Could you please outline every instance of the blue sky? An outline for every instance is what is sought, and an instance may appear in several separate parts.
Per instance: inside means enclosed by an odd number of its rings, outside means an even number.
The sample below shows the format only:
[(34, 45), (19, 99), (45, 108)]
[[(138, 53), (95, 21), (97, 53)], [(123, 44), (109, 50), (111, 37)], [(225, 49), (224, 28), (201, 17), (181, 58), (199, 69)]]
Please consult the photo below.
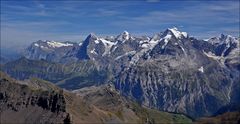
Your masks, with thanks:
[(77, 1), (52, 1), (24, 1), (19, 2), (15, 1), (1, 1), (1, 46), (6, 47), (16, 47), (25, 46), (30, 43), (40, 39), (56, 40), (63, 41), (69, 40), (78, 42), (86, 38), (89, 33), (94, 33), (99, 36), (113, 35), (117, 35), (121, 33), (125, 30), (136, 36), (143, 35), (147, 35), (151, 36), (156, 33), (163, 31), (169, 27), (177, 27), (182, 31), (188, 32), (191, 36), (195, 36), (199, 38), (207, 38), (213, 36), (217, 36), (223, 33), (235, 36), (239, 36), (239, 0), (231, 1), (214, 1), (208, 2), (204, 0), (204, 2), (196, 1), (195, 2), (186, 0), (184, 1), (171, 1), (157, 0), (117, 1)]

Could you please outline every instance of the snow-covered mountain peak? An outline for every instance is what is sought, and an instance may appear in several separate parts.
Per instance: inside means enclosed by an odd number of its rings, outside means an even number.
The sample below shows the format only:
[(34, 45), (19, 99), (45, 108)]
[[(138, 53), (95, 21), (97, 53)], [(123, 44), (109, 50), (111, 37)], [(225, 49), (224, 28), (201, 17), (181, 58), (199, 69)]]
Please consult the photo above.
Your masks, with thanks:
[(93, 33), (91, 33), (86, 37), (89, 38), (96, 38), (97, 40), (97, 36)]
[(92, 41), (96, 41), (94, 42), (98, 44), (98, 39), (99, 39), (94, 33), (90, 33), (84, 41), (82, 45), (86, 46), (87, 45)]
[(222, 34), (221, 35), (220, 39), (223, 41), (225, 41), (225, 43), (232, 42), (237, 42), (237, 38), (234, 37), (230, 35), (226, 35)]
[(48, 46), (55, 48), (57, 48), (67, 46), (73, 46), (73, 44), (67, 42), (67, 43), (58, 42), (54, 41), (47, 41)]
[(131, 37), (129, 33), (130, 32), (124, 31), (122, 34), (117, 37), (117, 40), (121, 41), (125, 41), (130, 39)]
[(52, 41), (48, 40), (39, 40), (33, 44), (35, 47), (46, 48), (58, 48), (62, 47), (73, 46), (73, 43), (67, 42), (61, 42), (50, 40)]
[(115, 36), (106, 36), (105, 39), (107, 40), (111, 40), (111, 41), (115, 39)]
[(188, 37), (188, 34), (186, 32), (182, 32), (180, 31), (175, 27), (171, 28), (168, 28), (166, 32), (169, 32), (167, 33), (171, 32), (173, 36), (175, 36), (177, 39), (186, 38)]
[(121, 34), (129, 35), (129, 32), (125, 31)]
[(125, 31), (122, 33), (122, 36), (123, 40), (129, 40), (130, 36), (129, 32)]
[(226, 44), (235, 43), (239, 44), (239, 42), (238, 38), (234, 37), (230, 35), (221, 34), (221, 35), (217, 37), (213, 37), (208, 40), (209, 43), (214, 44)]
[(174, 28), (168, 28), (168, 30), (170, 30), (179, 31), (177, 27), (172, 27)]

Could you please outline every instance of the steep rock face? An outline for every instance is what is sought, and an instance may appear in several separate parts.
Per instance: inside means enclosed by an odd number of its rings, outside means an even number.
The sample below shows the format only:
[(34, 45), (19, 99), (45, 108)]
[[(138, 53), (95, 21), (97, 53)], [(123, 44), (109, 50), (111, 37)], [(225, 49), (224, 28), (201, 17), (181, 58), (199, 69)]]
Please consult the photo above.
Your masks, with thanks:
[[(29, 122), (34, 123), (63, 123), (66, 118), (67, 120), (66, 106), (65, 102), (66, 102), (62, 93), (61, 92), (51, 91), (44, 91), (32, 89), (25, 85), (22, 85), (15, 83), (15, 81), (10, 78), (6, 78), (1, 72), (0, 89), (1, 87), (0, 94), (0, 100), (1, 108), (0, 106), (1, 116), (1, 123), (25, 123)], [(14, 115), (15, 119), (11, 119)]]
[(215, 50), (215, 54), (218, 56), (225, 56), (229, 55), (230, 51), (231, 51), (235, 48), (239, 47), (239, 43), (237, 38), (231, 37), (233, 36), (221, 34), (221, 36), (219, 37), (210, 38), (208, 41), (210, 43), (214, 45), (215, 46), (216, 46)]
[[(230, 103), (239, 101), (236, 95), (239, 90), (239, 72), (237, 68), (228, 68), (225, 63), (220, 63), (220, 61), (213, 59), (205, 54), (203, 46), (207, 46), (209, 51), (217, 49), (215, 46), (209, 43), (198, 42), (191, 38), (185, 37), (182, 35), (173, 35), (172, 31), (166, 30), (161, 36), (158, 43), (152, 48), (152, 50), (143, 54), (144, 57), (139, 59), (136, 65), (129, 68), (127, 68), (116, 77), (115, 84), (116, 88), (120, 90), (122, 94), (128, 96), (130, 95), (144, 105), (166, 111), (177, 112), (181, 112), (196, 118), (203, 116), (208, 116), (213, 114), (216, 112), (222, 107)], [(233, 47), (230, 51), (238, 49), (237, 47)], [(180, 36), (182, 37), (175, 37)]]
[(122, 67), (129, 66), (129, 63), (132, 55), (133, 56), (136, 52), (136, 51), (140, 50), (138, 40), (133, 37), (127, 32), (123, 32), (122, 34), (117, 36), (118, 37), (112, 37), (100, 38), (94, 35), (89, 35), (89, 37), (83, 42), (89, 43), (88, 47), (87, 48), (87, 52), (91, 60), (95, 60), (94, 61), (99, 68), (104, 69), (109, 69), (114, 71), (111, 72), (116, 73), (117, 73), (121, 71)]
[[(198, 117), (210, 115), (214, 113), (223, 106), (229, 103), (232, 96), (231, 92), (232, 88), (232, 84), (238, 82), (233, 82), (223, 69), (222, 69), (213, 65), (217, 63), (210, 63), (206, 66), (204, 66), (204, 73), (198, 70), (191, 70), (188, 68), (179, 70), (175, 70), (167, 65), (161, 65), (164, 63), (146, 63), (142, 65), (135, 68), (131, 68), (116, 78), (115, 86), (118, 89), (126, 96), (131, 96), (137, 100), (144, 105), (166, 111), (185, 113), (186, 114), (196, 118)], [(174, 70), (174, 72), (171, 71)]]
[(240, 42), (239, 38), (236, 38), (229, 35), (223, 35), (223, 34), (219, 37), (215, 37), (211, 38), (206, 41), (199, 41), (195, 39), (193, 41), (195, 49), (196, 48), (197, 48), (202, 51), (209, 57), (215, 60), (220, 62), (223, 65), (227, 66), (233, 70), (240, 70), (239, 65), (240, 67), (240, 56), (239, 58), (240, 52)]
[(97, 38), (94, 34), (90, 34), (81, 45), (81, 47), (78, 52), (78, 54), (77, 54), (79, 59), (89, 59), (89, 57), (87, 51), (88, 47), (92, 42), (93, 41), (97, 39)]

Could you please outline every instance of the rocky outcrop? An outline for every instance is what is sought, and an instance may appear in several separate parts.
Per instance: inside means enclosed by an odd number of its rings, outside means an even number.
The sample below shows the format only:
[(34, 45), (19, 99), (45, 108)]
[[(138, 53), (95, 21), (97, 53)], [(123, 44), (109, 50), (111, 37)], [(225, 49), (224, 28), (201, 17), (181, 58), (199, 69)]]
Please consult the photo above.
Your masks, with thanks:
[(92, 104), (105, 111), (108, 111), (111, 116), (116, 116), (120, 118), (120, 120), (116, 119), (111, 120), (110, 122), (113, 123), (122, 123), (122, 119), (126, 123), (147, 123), (151, 124), (158, 123), (167, 123), (171, 122), (176, 123), (190, 123), (192, 119), (190, 119), (184, 115), (164, 112), (154, 110), (143, 107), (136, 103), (129, 97), (130, 98), (125, 98), (121, 96), (120, 92), (116, 90), (114, 86), (111, 84), (107, 84), (105, 85), (88, 87), (77, 90), (72, 91), (80, 96), (84, 98), (88, 104)]
[[(66, 106), (66, 102), (63, 95), (63, 91), (57, 91), (53, 90), (51, 91), (39, 89), (35, 89), (35, 87), (30, 87), (26, 85), (23, 85), (19, 84), (14, 80), (1, 73), (0, 86), (0, 100), (1, 108), (0, 106), (1, 116), (1, 123), (25, 123), (29, 122), (34, 123), (63, 123), (63, 122), (67, 117)], [(16, 118), (12, 119), (13, 115)]]
[(119, 123), (147, 123), (149, 124), (155, 122), (184, 122), (188, 123), (192, 120), (181, 114), (172, 114), (149, 109), (143, 108), (137, 104), (132, 101), (120, 96), (120, 94), (115, 90), (113, 86), (109, 85), (91, 88), (87, 88), (80, 90), (75, 91), (75, 93), (72, 93), (65, 90), (61, 89), (46, 81), (34, 78), (29, 80), (21, 81), (16, 80), (9, 77), (5, 73), (0, 72), (0, 110), (1, 114), (0, 123), (43, 123), (41, 124), (49, 123), (67, 123), (65, 124), (74, 123)]

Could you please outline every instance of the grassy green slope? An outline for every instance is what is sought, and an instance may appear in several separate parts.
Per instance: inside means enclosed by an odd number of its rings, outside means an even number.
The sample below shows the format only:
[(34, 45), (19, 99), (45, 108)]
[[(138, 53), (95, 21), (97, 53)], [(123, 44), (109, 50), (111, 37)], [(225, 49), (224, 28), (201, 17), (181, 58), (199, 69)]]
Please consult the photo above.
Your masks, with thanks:
[(136, 103), (133, 103), (133, 109), (142, 120), (142, 122), (146, 121), (146, 120), (150, 123), (157, 124), (161, 124), (176, 123), (187, 124), (192, 123), (192, 120), (186, 116), (182, 114), (177, 114), (165, 112), (152, 109), (142, 107)]

